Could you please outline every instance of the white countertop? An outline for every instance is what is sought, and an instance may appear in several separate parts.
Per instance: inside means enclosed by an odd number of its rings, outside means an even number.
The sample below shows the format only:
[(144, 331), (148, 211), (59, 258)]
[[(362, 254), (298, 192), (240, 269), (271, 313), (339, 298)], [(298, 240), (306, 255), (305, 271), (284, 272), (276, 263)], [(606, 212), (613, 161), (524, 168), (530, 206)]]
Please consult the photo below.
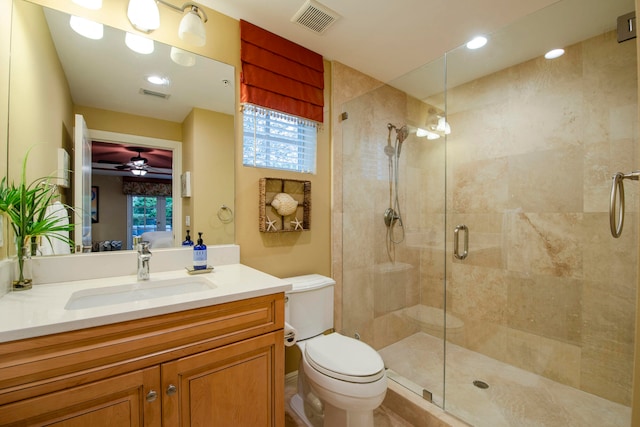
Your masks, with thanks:
[[(135, 275), (36, 285), (31, 290), (8, 293), (0, 298), (0, 342), (4, 342), (114, 323), (197, 308), (287, 291), (291, 289), (291, 284), (283, 280), (241, 264), (229, 264), (215, 267), (211, 273), (189, 275), (185, 269), (151, 274), (151, 280), (138, 282)], [(157, 280), (188, 278), (207, 279), (212, 285), (212, 289), (203, 290), (176, 295), (153, 298), (89, 308), (69, 310), (65, 306), (74, 292), (128, 284), (151, 285)]]

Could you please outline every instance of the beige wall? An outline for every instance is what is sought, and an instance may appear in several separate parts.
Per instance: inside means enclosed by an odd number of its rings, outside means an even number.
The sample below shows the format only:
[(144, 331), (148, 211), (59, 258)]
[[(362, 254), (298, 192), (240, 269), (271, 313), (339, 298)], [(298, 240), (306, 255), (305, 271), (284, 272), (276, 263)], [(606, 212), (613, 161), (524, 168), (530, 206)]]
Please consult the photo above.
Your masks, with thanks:
[[(190, 130), (187, 134), (191, 142), (187, 151), (190, 159), (190, 168), (184, 170), (192, 173), (192, 196), (188, 199), (190, 216), (192, 217), (191, 226), (182, 225), (184, 230), (190, 229), (193, 242), (197, 238), (198, 232), (202, 232), (205, 244), (210, 245), (234, 242), (234, 222), (224, 223), (219, 219), (218, 215), (223, 205), (228, 207), (235, 211), (234, 200), (234, 117), (229, 115), (195, 108), (189, 115), (189, 124)], [(221, 215), (227, 214), (223, 211)]]
[(123, 249), (126, 248), (127, 240), (127, 197), (122, 191), (122, 178), (118, 176), (98, 175), (92, 175), (92, 186), (97, 186), (99, 189), (99, 222), (92, 224), (92, 239), (94, 242), (107, 240), (120, 240), (123, 244)]
[(467, 347), (508, 363), (624, 405), (630, 405), (633, 358), (634, 300), (637, 281), (636, 262), (638, 251), (638, 195), (627, 191), (625, 232), (618, 240), (611, 237), (608, 225), (608, 207), (612, 172), (636, 170), (638, 164), (636, 46), (636, 41), (617, 43), (615, 30), (565, 48), (567, 53), (557, 60), (534, 59), (448, 91), (447, 112), (453, 131), (447, 142), (448, 211), (451, 224), (467, 223), (472, 232), (475, 255), (462, 262), (453, 262), (447, 269), (447, 303), (451, 313), (465, 320)]
[[(14, 4), (13, 19), (12, 48), (22, 53), (11, 57), (11, 69), (16, 72), (10, 83), (10, 109), (9, 138), (12, 142), (9, 152), (9, 175), (18, 180), (22, 161), (26, 152), (30, 147), (35, 146), (29, 156), (29, 170), (26, 177), (29, 182), (43, 174), (55, 174), (57, 167), (57, 148), (61, 147), (70, 148), (73, 125), (73, 106), (67, 82), (52, 41), (41, 9), (25, 2), (19, 2)], [(47, 100), (33, 105), (32, 99)]]
[[(6, 176), (7, 154), (8, 108), (9, 79), (10, 49), (12, 9), (12, 0), (0, 0), (0, 176)], [(0, 259), (5, 259), (7, 245), (3, 245), (0, 249)], [(5, 237), (8, 230), (8, 225), (4, 223), (1, 231)]]
[[(279, 277), (316, 273), (330, 276), (331, 196), (332, 167), (331, 162), (331, 111), (325, 107), (324, 126), (318, 131), (317, 174), (303, 174), (247, 167), (242, 166), (241, 136), (237, 134), (236, 139), (236, 206), (237, 210), (236, 241), (241, 246), (241, 259), (243, 263)], [(311, 181), (311, 221), (310, 230), (301, 232), (263, 233), (258, 232), (259, 216), (259, 193), (258, 189), (259, 181), (261, 177), (269, 177)], [(329, 106), (331, 89), (331, 64), (325, 60), (325, 105)]]
[(83, 115), (89, 129), (141, 136), (176, 141), (182, 141), (182, 126), (180, 123), (123, 113), (89, 107), (74, 105), (74, 113)]

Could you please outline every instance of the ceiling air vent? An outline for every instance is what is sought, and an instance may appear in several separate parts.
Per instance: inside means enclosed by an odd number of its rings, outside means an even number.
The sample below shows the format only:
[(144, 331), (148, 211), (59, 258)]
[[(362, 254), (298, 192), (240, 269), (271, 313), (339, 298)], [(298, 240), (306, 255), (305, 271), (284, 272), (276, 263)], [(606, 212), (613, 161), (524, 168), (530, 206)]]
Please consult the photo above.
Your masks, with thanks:
[(164, 99), (168, 99), (170, 96), (170, 94), (167, 94), (150, 90), (142, 88), (141, 87), (140, 92), (140, 93), (144, 95), (152, 96)]
[(301, 8), (293, 17), (291, 21), (319, 34), (324, 33), (327, 29), (331, 25), (340, 18), (339, 14), (325, 6), (313, 0), (307, 0)]

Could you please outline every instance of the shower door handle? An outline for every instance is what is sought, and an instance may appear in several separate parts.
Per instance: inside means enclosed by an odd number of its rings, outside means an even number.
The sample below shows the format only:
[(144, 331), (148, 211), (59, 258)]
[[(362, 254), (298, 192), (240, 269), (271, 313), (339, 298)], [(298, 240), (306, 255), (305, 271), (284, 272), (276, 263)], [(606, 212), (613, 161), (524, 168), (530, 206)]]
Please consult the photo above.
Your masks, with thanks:
[[(469, 230), (467, 226), (462, 224), (455, 227), (454, 232), (454, 257), (460, 260), (464, 260), (468, 256), (468, 252)], [(464, 231), (464, 242), (463, 251), (461, 254), (459, 248), (460, 231)]]

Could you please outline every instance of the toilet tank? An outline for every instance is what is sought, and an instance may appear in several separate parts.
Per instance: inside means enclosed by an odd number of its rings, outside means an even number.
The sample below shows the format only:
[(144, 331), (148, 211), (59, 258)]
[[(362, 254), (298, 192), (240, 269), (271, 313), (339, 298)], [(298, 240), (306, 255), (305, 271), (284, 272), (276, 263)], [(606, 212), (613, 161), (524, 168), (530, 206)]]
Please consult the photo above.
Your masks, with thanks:
[(310, 274), (282, 279), (292, 284), (292, 289), (286, 293), (285, 304), (285, 319), (297, 332), (296, 337), (298, 341), (316, 336), (333, 327), (334, 287), (335, 281), (329, 277), (316, 274)]

